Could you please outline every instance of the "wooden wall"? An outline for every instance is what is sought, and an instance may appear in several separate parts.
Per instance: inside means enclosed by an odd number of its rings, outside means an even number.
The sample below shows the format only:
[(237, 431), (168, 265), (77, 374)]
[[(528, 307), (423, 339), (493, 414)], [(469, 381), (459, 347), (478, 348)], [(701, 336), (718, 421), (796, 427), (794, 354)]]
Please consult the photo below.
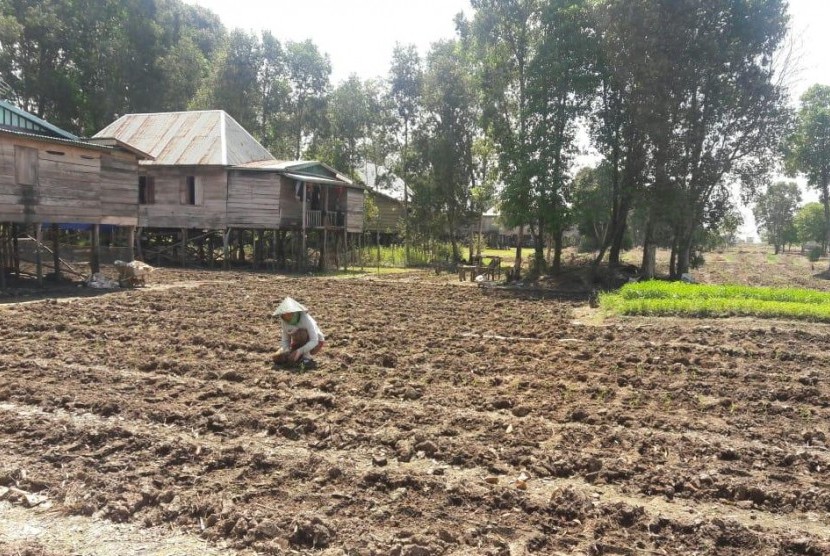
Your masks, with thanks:
[(346, 193), (347, 199), (347, 209), (346, 222), (347, 232), (363, 232), (364, 226), (363, 218), (364, 200), (364, 191), (360, 189), (356, 189), (348, 188)]
[[(157, 167), (150, 165), (142, 167), (142, 174), (154, 177), (154, 204), (139, 205), (139, 226), (157, 228), (223, 229), (227, 226), (227, 172), (224, 168), (200, 167)], [(184, 201), (183, 194), (188, 176), (194, 176), (196, 180), (196, 203), (191, 205)]]
[(302, 227), (302, 200), (296, 199), (295, 187), (296, 183), (295, 180), (282, 177), (280, 188), (280, 225), (287, 228), (292, 227)]
[(42, 140), (0, 135), (0, 221), (23, 223), (104, 223), (134, 226), (137, 222), (137, 161), (131, 155)]
[(277, 229), (280, 224), (280, 209), (283, 177), (272, 172), (252, 171), (230, 171), (228, 177), (227, 225), (231, 227), (266, 229)]
[(378, 209), (379, 217), (377, 221), (372, 223), (366, 222), (365, 230), (369, 231), (379, 231), (382, 233), (398, 233), (403, 216), (403, 206), (402, 202), (380, 195), (369, 192), (373, 199)]
[(103, 153), (101, 157), (101, 204), (103, 215), (100, 223), (125, 226), (135, 226), (138, 221), (138, 165), (134, 156), (124, 153)]

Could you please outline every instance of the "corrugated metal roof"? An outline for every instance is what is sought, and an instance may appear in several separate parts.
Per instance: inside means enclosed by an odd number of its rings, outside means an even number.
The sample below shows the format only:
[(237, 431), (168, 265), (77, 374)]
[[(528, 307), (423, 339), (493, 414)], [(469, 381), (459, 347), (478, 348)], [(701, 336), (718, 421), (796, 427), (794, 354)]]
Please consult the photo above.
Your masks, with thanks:
[(13, 105), (6, 101), (0, 100), (0, 122), (3, 126), (18, 129), (25, 132), (51, 136), (72, 141), (78, 140), (77, 136), (55, 126), (44, 120)]
[(0, 127), (0, 134), (12, 135), (54, 144), (60, 144), (92, 149), (103, 152), (110, 152), (115, 149), (111, 146), (104, 145), (78, 140), (72, 140), (59, 138), (16, 129), (9, 129)]
[(235, 166), (257, 161), (275, 161), (274, 157), (228, 114), (221, 110), (161, 113), (131, 114), (123, 116), (96, 134), (95, 138), (114, 138), (151, 155), (156, 159), (142, 164), (172, 166), (182, 165), (191, 166), (207, 165), (214, 166)]
[(262, 161), (243, 164), (235, 166), (234, 169), (242, 170), (265, 171), (277, 172), (291, 179), (313, 183), (346, 185), (353, 188), (366, 189), (362, 185), (356, 184), (344, 175), (325, 164), (318, 161), (275, 161)]
[(313, 175), (288, 172), (281, 172), (281, 174), (291, 179), (311, 183), (342, 185), (351, 185), (351, 184), (337, 179), (329, 178)]

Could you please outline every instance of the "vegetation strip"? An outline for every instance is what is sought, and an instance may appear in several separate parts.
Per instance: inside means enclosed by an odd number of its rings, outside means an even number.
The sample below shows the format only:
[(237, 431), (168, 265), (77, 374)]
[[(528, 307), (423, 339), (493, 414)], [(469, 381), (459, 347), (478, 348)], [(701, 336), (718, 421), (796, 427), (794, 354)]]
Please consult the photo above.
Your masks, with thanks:
[(658, 315), (729, 316), (738, 315), (762, 317), (782, 317), (825, 322), (830, 322), (830, 294), (807, 289), (736, 286), (720, 286), (651, 281), (647, 282), (627, 284), (617, 292), (601, 294), (600, 305), (604, 310), (625, 315)]

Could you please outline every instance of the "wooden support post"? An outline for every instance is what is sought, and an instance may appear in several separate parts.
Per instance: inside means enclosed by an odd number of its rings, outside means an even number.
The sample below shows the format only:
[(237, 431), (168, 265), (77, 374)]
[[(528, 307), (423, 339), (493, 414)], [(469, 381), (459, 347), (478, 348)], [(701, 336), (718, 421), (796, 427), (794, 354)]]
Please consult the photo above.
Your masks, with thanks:
[(0, 223), (0, 289), (5, 289), (6, 285), (6, 245), (5, 224)]
[(230, 253), (229, 242), (229, 236), (231, 231), (230, 227), (224, 231), (223, 236), (223, 267), (225, 270), (229, 270), (229, 257)]
[(56, 282), (59, 282), (61, 278), (61, 261), (59, 252), (60, 246), (59, 228), (58, 224), (52, 224), (51, 228), (53, 247), (52, 249), (53, 259), (54, 277)]
[(19, 232), (17, 224), (13, 223), (11, 226), (11, 244), (12, 248), (11, 259), (12, 265), (14, 270), (15, 278), (19, 280), (20, 276), (20, 257), (18, 235)]
[(307, 268), (307, 245), (306, 243), (307, 239), (306, 235), (307, 231), (307, 203), (308, 189), (307, 184), (303, 183), (302, 219), (301, 242), (301, 247), (302, 251), (301, 255), (302, 267), (304, 272)]
[(127, 239), (128, 247), (128, 256), (130, 262), (135, 260), (136, 227), (131, 225), (128, 229), (128, 241)]
[(100, 272), (100, 224), (94, 224), (92, 232), (92, 243), (91, 247), (90, 270), (92, 274)]
[(139, 226), (136, 231), (135, 242), (136, 255), (137, 259), (143, 261), (144, 259), (142, 247), (142, 240), (143, 228)]
[(39, 287), (43, 287), (43, 275), (42, 252), (42, 224), (38, 223), (36, 226), (36, 231), (35, 235), (36, 239), (36, 248), (35, 252), (36, 256), (36, 268), (37, 282)]
[(182, 268), (186, 267), (187, 259), (187, 253), (186, 249), (188, 241), (188, 232), (187, 228), (181, 228), (181, 256), (180, 260)]

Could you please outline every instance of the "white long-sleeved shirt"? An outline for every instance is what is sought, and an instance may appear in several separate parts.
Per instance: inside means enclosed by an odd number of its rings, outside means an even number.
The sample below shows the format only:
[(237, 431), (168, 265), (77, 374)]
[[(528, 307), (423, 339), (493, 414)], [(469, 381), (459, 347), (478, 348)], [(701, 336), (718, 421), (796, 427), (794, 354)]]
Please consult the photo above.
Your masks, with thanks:
[(301, 312), (299, 322), (295, 325), (293, 325), (281, 320), (282, 329), (281, 346), (284, 350), (290, 350), (290, 336), (299, 329), (306, 329), (309, 339), (307, 343), (298, 350), (303, 356), (309, 353), (320, 343), (325, 340), (325, 337), (314, 319), (306, 312)]

